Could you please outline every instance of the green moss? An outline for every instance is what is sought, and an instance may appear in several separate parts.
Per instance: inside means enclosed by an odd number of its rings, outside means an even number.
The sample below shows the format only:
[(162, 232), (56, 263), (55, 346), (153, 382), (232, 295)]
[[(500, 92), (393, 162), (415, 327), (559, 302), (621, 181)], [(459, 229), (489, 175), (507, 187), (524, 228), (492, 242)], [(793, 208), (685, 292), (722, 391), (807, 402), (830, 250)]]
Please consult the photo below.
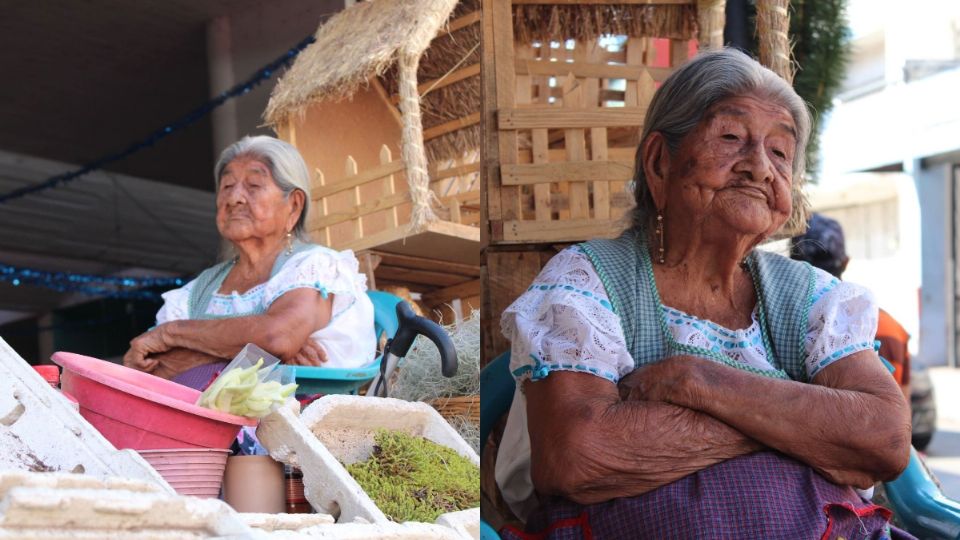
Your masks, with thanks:
[(425, 439), (393, 431), (379, 430), (375, 437), (374, 451), (368, 460), (348, 465), (347, 469), (387, 517), (397, 522), (414, 521), (433, 523), (440, 514), (479, 506), (480, 492), (480, 468), (453, 450)]

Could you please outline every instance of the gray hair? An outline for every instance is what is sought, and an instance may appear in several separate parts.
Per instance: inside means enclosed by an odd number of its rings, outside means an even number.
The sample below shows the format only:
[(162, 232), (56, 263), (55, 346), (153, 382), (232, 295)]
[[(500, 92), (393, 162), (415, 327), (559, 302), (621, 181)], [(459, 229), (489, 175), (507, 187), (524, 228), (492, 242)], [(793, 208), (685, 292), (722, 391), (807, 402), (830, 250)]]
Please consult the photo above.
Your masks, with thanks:
[(301, 190), (304, 194), (304, 206), (292, 233), (300, 240), (308, 241), (305, 229), (305, 223), (310, 201), (310, 177), (307, 166), (297, 149), (287, 142), (268, 136), (247, 136), (226, 148), (221, 154), (214, 168), (215, 188), (218, 193), (222, 174), (227, 165), (239, 157), (248, 157), (262, 162), (267, 166), (276, 185), (287, 198), (295, 190)]
[(633, 180), (636, 205), (630, 218), (634, 228), (645, 228), (658, 212), (648, 186), (642, 160), (643, 144), (651, 133), (658, 132), (662, 134), (669, 152), (673, 155), (683, 138), (697, 126), (709, 108), (723, 99), (751, 94), (757, 95), (787, 109), (793, 118), (796, 129), (796, 145), (793, 162), (792, 213), (783, 227), (783, 231), (803, 231), (810, 208), (802, 189), (806, 163), (805, 151), (811, 128), (811, 118), (806, 104), (786, 81), (745, 54), (735, 49), (726, 48), (701, 53), (667, 78), (656, 92), (648, 108), (640, 141), (636, 154)]

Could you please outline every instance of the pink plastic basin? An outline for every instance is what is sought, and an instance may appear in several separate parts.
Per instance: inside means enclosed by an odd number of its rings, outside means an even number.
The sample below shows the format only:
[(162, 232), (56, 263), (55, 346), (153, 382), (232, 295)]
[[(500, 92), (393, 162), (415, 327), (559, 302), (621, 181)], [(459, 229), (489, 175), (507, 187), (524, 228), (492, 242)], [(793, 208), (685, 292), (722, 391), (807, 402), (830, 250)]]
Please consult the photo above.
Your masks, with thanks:
[(64, 368), (61, 380), (61, 388), (79, 402), (81, 415), (118, 449), (148, 450), (178, 448), (204, 448), (225, 449), (230, 447), (241, 426), (256, 426), (258, 420), (215, 411), (195, 405), (200, 395), (199, 391), (143, 372), (94, 358), (65, 352), (56, 352), (52, 360)]

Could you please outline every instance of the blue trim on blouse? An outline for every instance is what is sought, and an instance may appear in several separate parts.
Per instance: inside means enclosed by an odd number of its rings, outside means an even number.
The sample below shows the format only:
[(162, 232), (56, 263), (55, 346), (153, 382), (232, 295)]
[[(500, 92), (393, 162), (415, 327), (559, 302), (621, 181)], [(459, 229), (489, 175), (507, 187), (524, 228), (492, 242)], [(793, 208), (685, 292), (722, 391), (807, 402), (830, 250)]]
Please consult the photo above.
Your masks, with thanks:
[(536, 362), (534, 366), (528, 365), (524, 365), (512, 371), (513, 376), (518, 380), (529, 373), (531, 381), (538, 381), (547, 377), (551, 372), (558, 371), (571, 371), (587, 373), (606, 379), (616, 384), (620, 380), (618, 376), (610, 372), (601, 370), (581, 364), (560, 363), (556, 364), (547, 364), (535, 355), (529, 354), (530, 358)]
[(811, 379), (824, 368), (839, 359), (854, 353), (866, 350), (873, 350), (874, 342), (872, 341), (865, 341), (858, 343), (849, 345), (832, 353), (832, 354), (821, 360), (814, 366), (813, 372), (809, 375)]
[(527, 292), (538, 290), (543, 291), (549, 291), (559, 289), (576, 293), (588, 298), (592, 299), (608, 310), (613, 311), (611, 303), (607, 299), (601, 298), (596, 294), (590, 291), (580, 289), (572, 286), (573, 285), (555, 284), (535, 284), (528, 287)]

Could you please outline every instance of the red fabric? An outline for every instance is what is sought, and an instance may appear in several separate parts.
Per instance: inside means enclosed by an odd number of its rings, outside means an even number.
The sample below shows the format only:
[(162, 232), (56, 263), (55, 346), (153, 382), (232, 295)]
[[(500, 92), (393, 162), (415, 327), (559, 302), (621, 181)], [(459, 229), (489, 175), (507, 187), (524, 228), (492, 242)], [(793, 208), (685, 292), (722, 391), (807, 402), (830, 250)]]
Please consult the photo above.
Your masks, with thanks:
[(583, 512), (577, 517), (560, 520), (553, 523), (545, 530), (535, 533), (531, 533), (525, 532), (513, 526), (507, 525), (500, 532), (508, 532), (522, 540), (543, 540), (555, 532), (561, 529), (572, 528), (579, 528), (579, 537), (585, 540), (593, 540), (593, 535), (590, 526), (587, 512)]
[(842, 509), (854, 514), (858, 519), (878, 514), (886, 521), (889, 522), (893, 515), (892, 511), (884, 507), (877, 505), (873, 505), (857, 508), (849, 503), (837, 503), (824, 505), (823, 511), (827, 517), (827, 526), (820, 540), (831, 540), (837, 538), (844, 538), (844, 536), (837, 536), (833, 535), (837, 519), (835, 515), (831, 514), (831, 510)]

